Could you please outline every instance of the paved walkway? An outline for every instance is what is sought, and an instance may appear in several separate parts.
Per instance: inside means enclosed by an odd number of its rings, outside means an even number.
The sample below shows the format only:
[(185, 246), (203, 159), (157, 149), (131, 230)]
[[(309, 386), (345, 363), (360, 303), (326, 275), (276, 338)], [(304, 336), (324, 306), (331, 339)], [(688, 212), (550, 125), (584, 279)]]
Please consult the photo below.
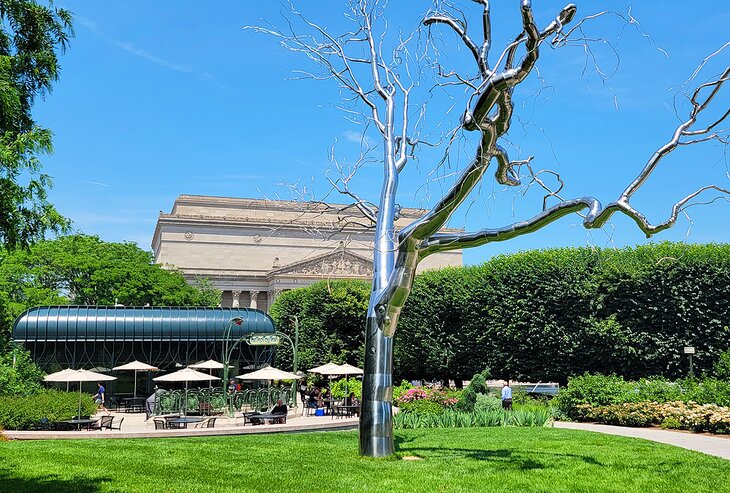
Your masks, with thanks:
[(153, 419), (145, 420), (145, 413), (111, 413), (115, 416), (114, 427), (123, 418), (121, 430), (44, 431), (22, 431), (4, 430), (4, 434), (13, 439), (25, 440), (46, 439), (93, 439), (116, 438), (150, 438), (252, 434), (310, 431), (330, 431), (350, 429), (355, 429), (358, 424), (358, 418), (333, 418), (329, 416), (300, 416), (292, 411), (287, 418), (286, 424), (243, 425), (243, 419), (240, 415), (236, 418), (218, 417), (214, 428), (193, 428), (191, 424), (189, 429), (173, 429), (155, 430)]
[(730, 460), (730, 438), (721, 437), (652, 428), (635, 428), (597, 424), (559, 421), (553, 424), (557, 428), (583, 430), (608, 434), (639, 438), (676, 446), (696, 451)]

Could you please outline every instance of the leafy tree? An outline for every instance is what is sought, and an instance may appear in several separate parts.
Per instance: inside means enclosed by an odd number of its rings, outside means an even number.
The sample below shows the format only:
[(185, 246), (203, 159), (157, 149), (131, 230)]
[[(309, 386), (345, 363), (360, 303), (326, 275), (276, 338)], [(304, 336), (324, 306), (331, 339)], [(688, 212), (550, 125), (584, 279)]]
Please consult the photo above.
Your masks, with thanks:
[(30, 395), (38, 391), (42, 388), (41, 381), (44, 375), (43, 371), (33, 362), (30, 356), (30, 352), (20, 347), (11, 346), (4, 352), (0, 352), (0, 396), (5, 395)]
[[(299, 368), (310, 368), (329, 361), (346, 362), (359, 366), (363, 365), (364, 339), (362, 329), (370, 290), (367, 282), (353, 280), (320, 281), (306, 288), (283, 292), (270, 307), (269, 312), (279, 329), (294, 339), (294, 326), (291, 316), (297, 316), (299, 320), (299, 349), (298, 354)], [(277, 365), (291, 368), (292, 352), (288, 350), (277, 351)]]
[(74, 235), (39, 242), (28, 249), (0, 252), (0, 312), (2, 316), (3, 332), (7, 333), (14, 319), (24, 310), (31, 306), (48, 304), (107, 305), (118, 303), (134, 306), (152, 305), (171, 306), (217, 306), (220, 302), (220, 293), (207, 279), (199, 280), (196, 286), (190, 286), (179, 271), (164, 269), (153, 262), (152, 253), (140, 249), (135, 243), (115, 243), (105, 242), (94, 236)]
[(42, 5), (32, 0), (1, 0), (0, 5), (0, 242), (9, 248), (28, 245), (50, 231), (61, 232), (70, 225), (47, 200), (47, 191), (51, 184), (50, 178), (41, 172), (42, 167), (38, 156), (52, 153), (51, 131), (37, 126), (31, 113), (35, 100), (49, 93), (59, 74), (57, 52), (65, 50), (73, 33), (70, 12), (55, 8), (52, 2)]

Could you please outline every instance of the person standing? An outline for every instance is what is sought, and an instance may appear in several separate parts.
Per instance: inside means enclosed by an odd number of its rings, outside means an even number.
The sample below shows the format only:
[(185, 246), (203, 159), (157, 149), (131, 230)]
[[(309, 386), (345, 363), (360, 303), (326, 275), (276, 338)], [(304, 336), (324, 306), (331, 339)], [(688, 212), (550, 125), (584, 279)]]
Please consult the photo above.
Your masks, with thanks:
[(509, 385), (509, 381), (504, 384), (501, 392), (502, 408), (505, 410), (512, 410), (512, 390), (510, 386)]
[(105, 388), (100, 381), (98, 384), (98, 392), (94, 396), (95, 402), (97, 405), (97, 411), (100, 409), (104, 411), (109, 415), (111, 414), (109, 410), (105, 407)]

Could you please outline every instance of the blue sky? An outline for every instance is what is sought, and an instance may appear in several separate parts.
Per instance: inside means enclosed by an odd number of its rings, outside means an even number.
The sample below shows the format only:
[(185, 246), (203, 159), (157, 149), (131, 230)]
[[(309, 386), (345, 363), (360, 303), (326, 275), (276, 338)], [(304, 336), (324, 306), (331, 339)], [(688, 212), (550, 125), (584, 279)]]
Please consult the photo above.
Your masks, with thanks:
[[(61, 61), (62, 75), (52, 94), (35, 106), (36, 119), (54, 132), (55, 154), (43, 160), (56, 185), (49, 197), (80, 231), (111, 241), (132, 241), (149, 250), (158, 210), (168, 212), (179, 193), (261, 198), (291, 197), (282, 183), (303, 183), (318, 196), (326, 194), (330, 149), (333, 145), (340, 161), (357, 159), (362, 128), (343, 117), (338, 108), (340, 92), (332, 81), (293, 80), (294, 70), (316, 70), (304, 56), (286, 51), (272, 38), (241, 27), (270, 23), (284, 27), (281, 2), (214, 2), (201, 9), (200, 2), (83, 1), (55, 2), (76, 14), (76, 37)], [(635, 2), (631, 12), (644, 31), (611, 15), (586, 25), (586, 37), (609, 39), (591, 44), (603, 71), (614, 74), (604, 84), (580, 46), (543, 50), (536, 72), (515, 92), (517, 115), (508, 138), (512, 159), (534, 155), (534, 167), (558, 170), (565, 181), (564, 197), (594, 195), (605, 203), (617, 197), (656, 149), (669, 139), (678, 122), (673, 105), (676, 94), (708, 79), (730, 63), (730, 47), (711, 60), (693, 84), (681, 86), (704, 58), (730, 40), (730, 6), (727, 2), (693, 1), (690, 9), (681, 1)], [(708, 183), (728, 185), (726, 150), (715, 142), (676, 150), (633, 202), (653, 220), (664, 218), (674, 201)], [(465, 263), (476, 263), (502, 252), (570, 245), (623, 246), (647, 241), (629, 220), (617, 217), (601, 231), (585, 231), (578, 216), (564, 219), (535, 234), (465, 252)], [(532, 216), (540, 210), (543, 196), (534, 189), (503, 191), (490, 174), (449, 225), (470, 230), (501, 225)], [(449, 184), (453, 173), (474, 154), (469, 137), (453, 152), (450, 167), (433, 170), (440, 154), (426, 152), (402, 175), (400, 204), (426, 208)], [(691, 209), (691, 221), (683, 218), (673, 230), (656, 236), (654, 240), (730, 241), (730, 204), (720, 200), (712, 205)], [(306, 15), (335, 35), (346, 30), (342, 1), (299, 2)], [(495, 53), (518, 32), (518, 1), (494, 2)], [(387, 11), (390, 32), (410, 32), (431, 3), (392, 1)], [(471, 74), (474, 68), (457, 39), (441, 28), (437, 35), (443, 65)], [(446, 126), (460, 115), (464, 101), (434, 98), (425, 124)], [(371, 164), (353, 184), (363, 196), (376, 201), (381, 171)], [(578, 18), (608, 8), (623, 11), (631, 2), (578, 1)], [(564, 3), (535, 0), (537, 22), (545, 26)], [(729, 86), (720, 93), (707, 117), (730, 108)], [(478, 27), (478, 10), (467, 5), (474, 27)], [(688, 108), (679, 96), (680, 116)]]

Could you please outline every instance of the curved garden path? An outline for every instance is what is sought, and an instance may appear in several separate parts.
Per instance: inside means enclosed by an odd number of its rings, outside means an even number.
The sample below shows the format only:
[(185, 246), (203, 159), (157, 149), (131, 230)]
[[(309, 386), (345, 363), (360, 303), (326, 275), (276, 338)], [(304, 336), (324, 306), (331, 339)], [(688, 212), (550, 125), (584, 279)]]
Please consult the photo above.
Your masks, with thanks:
[(558, 428), (582, 430), (622, 436), (639, 438), (680, 447), (696, 451), (730, 460), (730, 437), (714, 436), (653, 428), (634, 428), (599, 424), (557, 421), (553, 425)]

